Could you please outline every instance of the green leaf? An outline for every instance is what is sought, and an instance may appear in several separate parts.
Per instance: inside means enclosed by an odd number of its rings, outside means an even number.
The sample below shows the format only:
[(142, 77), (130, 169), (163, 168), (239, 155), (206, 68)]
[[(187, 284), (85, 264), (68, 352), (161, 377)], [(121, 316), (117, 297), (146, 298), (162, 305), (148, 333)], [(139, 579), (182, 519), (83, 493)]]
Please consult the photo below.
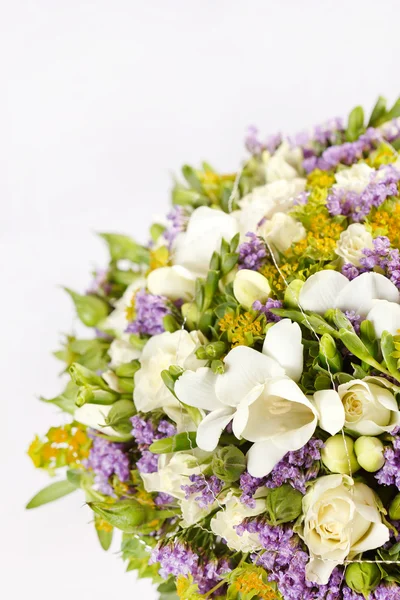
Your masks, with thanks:
[(385, 122), (399, 117), (400, 115), (400, 98), (398, 98), (392, 107), (387, 113), (385, 117)]
[(124, 235), (109, 233), (100, 233), (99, 235), (105, 240), (108, 245), (110, 256), (112, 261), (116, 261), (125, 259), (137, 264), (149, 264), (149, 250), (143, 246), (138, 244), (128, 236)]
[(397, 359), (391, 355), (396, 351), (395, 347), (393, 337), (388, 331), (383, 331), (381, 338), (381, 348), (382, 354), (386, 364), (387, 368), (394, 378), (399, 381), (400, 373), (397, 367)]
[(375, 127), (380, 124), (381, 120), (386, 114), (386, 106), (387, 102), (384, 97), (380, 96), (377, 101), (373, 109), (368, 123), (368, 127)]
[(113, 537), (113, 529), (106, 531), (102, 529), (96, 529), (97, 536), (101, 546), (104, 551), (108, 551), (111, 545)]
[(141, 504), (133, 499), (128, 500), (123, 500), (113, 504), (106, 502), (89, 502), (88, 505), (94, 512), (111, 525), (127, 533), (135, 533), (138, 527), (155, 519), (165, 519), (175, 515), (175, 511), (159, 510), (154, 510), (147, 506)]
[(196, 191), (200, 193), (203, 193), (203, 187), (194, 169), (188, 165), (184, 165), (182, 168), (182, 173), (184, 177), (190, 186), (192, 188)]
[(63, 393), (56, 397), (49, 399), (43, 398), (45, 397), (40, 397), (40, 400), (47, 403), (53, 404), (57, 406), (62, 410), (70, 414), (74, 414), (76, 408), (76, 404), (75, 404), (79, 388), (71, 381), (69, 381)]
[(51, 502), (71, 493), (78, 488), (68, 480), (61, 481), (55, 482), (46, 487), (36, 494), (29, 502), (26, 506), (26, 509), (36, 508), (40, 506)]
[(81, 295), (68, 288), (63, 288), (71, 297), (74, 303), (78, 318), (80, 319), (83, 324), (89, 327), (94, 327), (102, 321), (109, 314), (109, 306), (105, 301), (93, 295)]
[(359, 137), (364, 131), (364, 112), (362, 106), (356, 106), (351, 112), (349, 116), (348, 122), (348, 126), (346, 132), (346, 140), (351, 142), (356, 141)]
[(183, 432), (171, 437), (162, 439), (152, 443), (149, 448), (150, 451), (155, 454), (160, 454), (176, 452), (185, 450), (189, 450), (193, 449), (197, 447), (196, 436), (196, 432)]
[(70, 483), (77, 488), (79, 488), (80, 487), (83, 474), (83, 470), (81, 469), (68, 469), (66, 473), (66, 477), (69, 483)]

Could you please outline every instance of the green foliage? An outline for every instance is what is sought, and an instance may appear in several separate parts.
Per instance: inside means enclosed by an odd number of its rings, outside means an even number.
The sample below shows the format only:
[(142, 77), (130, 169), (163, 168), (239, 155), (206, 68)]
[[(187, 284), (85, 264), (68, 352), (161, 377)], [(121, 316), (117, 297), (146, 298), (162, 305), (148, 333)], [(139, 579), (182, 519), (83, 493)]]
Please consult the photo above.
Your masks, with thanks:
[(193, 449), (197, 447), (196, 432), (182, 432), (171, 437), (165, 438), (154, 442), (150, 445), (149, 450), (154, 453), (157, 454), (171, 453), (176, 452), (189, 450)]
[(70, 414), (74, 414), (76, 407), (76, 400), (79, 389), (73, 381), (69, 381), (66, 386), (64, 390), (60, 395), (50, 399), (47, 399), (43, 397), (40, 397), (40, 400), (47, 403), (53, 404), (59, 407), (61, 410)]
[(77, 339), (73, 336), (67, 336), (61, 350), (54, 352), (54, 356), (65, 363), (67, 368), (73, 363), (77, 363), (91, 370), (105, 370), (109, 362), (109, 358), (107, 353), (110, 345), (109, 341), (101, 338), (85, 339)]
[(26, 506), (26, 509), (32, 509), (54, 501), (73, 492), (77, 489), (76, 485), (68, 480), (61, 481), (55, 482), (44, 488), (39, 492), (30, 500)]
[(346, 140), (350, 142), (356, 141), (365, 130), (364, 123), (364, 112), (362, 106), (356, 106), (351, 112), (349, 116), (347, 128), (345, 135), (346, 135)]
[(119, 501), (113, 504), (106, 502), (89, 502), (88, 505), (94, 512), (111, 525), (127, 533), (136, 533), (139, 527), (154, 520), (161, 521), (176, 514), (174, 511), (155, 510), (146, 505), (142, 504), (133, 498)]
[(133, 240), (129, 236), (111, 233), (100, 233), (100, 237), (104, 239), (108, 246), (111, 261), (128, 260), (136, 264), (149, 264), (149, 250), (143, 246), (138, 244)]
[(109, 312), (109, 304), (102, 299), (94, 295), (89, 294), (85, 295), (81, 295), (68, 288), (64, 288), (65, 290), (70, 296), (74, 303), (77, 315), (81, 322), (88, 327), (95, 327), (102, 321), (103, 321)]
[(268, 518), (273, 526), (294, 521), (302, 512), (302, 501), (303, 495), (289, 484), (283, 484), (283, 485), (268, 492), (266, 499), (266, 507)]

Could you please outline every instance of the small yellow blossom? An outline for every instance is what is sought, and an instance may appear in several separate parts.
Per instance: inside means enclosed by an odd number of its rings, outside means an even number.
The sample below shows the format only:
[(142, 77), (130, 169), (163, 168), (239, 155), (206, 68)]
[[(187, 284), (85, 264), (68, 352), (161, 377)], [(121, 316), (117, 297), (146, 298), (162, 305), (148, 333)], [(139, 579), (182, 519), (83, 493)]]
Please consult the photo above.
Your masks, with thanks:
[(247, 345), (247, 338), (250, 334), (254, 337), (259, 337), (262, 333), (261, 321), (257, 320), (257, 316), (249, 312), (237, 315), (230, 313), (226, 313), (223, 318), (219, 320), (219, 326), (221, 331), (227, 334), (228, 340), (232, 345), (233, 347), (241, 345)]
[(87, 435), (85, 429), (80, 425), (76, 423), (72, 423), (59, 427), (51, 427), (42, 441), (37, 435), (28, 449), (28, 454), (37, 468), (43, 468), (52, 471), (57, 468), (65, 466), (72, 468), (78, 468), (82, 467), (82, 461), (87, 458), (92, 441)]
[(103, 531), (107, 533), (112, 532), (113, 528), (108, 522), (103, 519), (96, 517), (95, 522), (95, 526), (96, 530), (101, 531)]
[(254, 592), (257, 597), (263, 600), (276, 600), (278, 597), (276, 591), (269, 585), (262, 580), (260, 574), (254, 572), (248, 571), (250, 572), (244, 572), (241, 576), (237, 578), (235, 585), (238, 592), (241, 593), (246, 594)]
[(391, 210), (389, 209), (384, 210), (384, 209), (375, 210), (369, 219), (368, 223), (372, 231), (373, 236), (384, 235), (388, 237), (391, 243), (391, 245), (398, 248), (400, 245), (400, 203), (396, 203)]
[(170, 254), (168, 249), (165, 245), (150, 251), (150, 259), (149, 272), (162, 267), (168, 266), (170, 263)]
[(328, 171), (323, 171), (319, 169), (314, 169), (307, 177), (306, 189), (311, 190), (315, 188), (330, 188), (335, 182), (335, 178), (333, 174)]

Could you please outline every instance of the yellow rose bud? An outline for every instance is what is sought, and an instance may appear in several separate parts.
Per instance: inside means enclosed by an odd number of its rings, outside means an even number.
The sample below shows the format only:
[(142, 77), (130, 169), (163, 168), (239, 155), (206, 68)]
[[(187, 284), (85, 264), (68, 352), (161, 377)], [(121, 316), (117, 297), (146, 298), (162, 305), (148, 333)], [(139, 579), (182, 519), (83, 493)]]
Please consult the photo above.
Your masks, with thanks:
[(378, 438), (369, 436), (361, 436), (356, 441), (354, 445), (355, 454), (358, 462), (362, 468), (369, 472), (375, 472), (382, 468), (385, 460), (383, 453), (384, 451), (384, 446)]
[(359, 470), (360, 466), (354, 452), (354, 441), (348, 436), (343, 436), (342, 434), (338, 434), (327, 439), (321, 453), (321, 457), (324, 464), (332, 473), (352, 474)]

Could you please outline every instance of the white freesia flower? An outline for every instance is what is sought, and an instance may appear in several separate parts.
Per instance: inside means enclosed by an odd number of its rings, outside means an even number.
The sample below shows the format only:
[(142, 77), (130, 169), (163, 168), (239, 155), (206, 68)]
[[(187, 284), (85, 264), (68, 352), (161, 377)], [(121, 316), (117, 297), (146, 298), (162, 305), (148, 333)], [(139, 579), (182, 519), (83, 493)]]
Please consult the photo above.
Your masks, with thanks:
[(207, 461), (209, 454), (196, 449), (190, 452), (179, 452), (172, 454), (160, 454), (158, 461), (158, 470), (154, 473), (141, 473), (141, 477), (144, 483), (145, 490), (150, 493), (165, 493), (177, 499), (181, 508), (183, 520), (180, 524), (184, 527), (189, 527), (203, 518), (218, 506), (217, 501), (206, 508), (202, 508), (191, 498), (185, 500), (185, 493), (181, 486), (190, 485), (189, 477), (192, 475), (200, 475), (207, 467), (209, 463)]
[(358, 267), (361, 266), (360, 260), (363, 255), (362, 250), (365, 248), (373, 248), (373, 238), (364, 225), (360, 223), (353, 223), (344, 231), (340, 235), (335, 251), (338, 256), (342, 258), (345, 263), (350, 263)]
[(383, 331), (386, 331), (393, 335), (400, 335), (400, 305), (396, 302), (390, 302), (386, 300), (377, 300), (368, 314), (367, 319), (372, 322), (377, 337), (379, 340), (382, 336)]
[(253, 442), (248, 454), (248, 470), (251, 475), (260, 477), (268, 474), (287, 452), (303, 447), (313, 434), (317, 423), (317, 410), (296, 384), (302, 374), (303, 362), (303, 350), (300, 327), (286, 318), (269, 328), (264, 343), (262, 353), (242, 345), (231, 350), (225, 359), (225, 374), (215, 376), (211, 369), (203, 367), (194, 372), (186, 371), (177, 381), (175, 390), (180, 400), (188, 404), (211, 412), (200, 423), (197, 433), (197, 445), (204, 450), (213, 451), (224, 428), (232, 421), (233, 432), (237, 437)]
[(183, 266), (197, 276), (205, 276), (208, 272), (210, 260), (214, 251), (219, 250), (222, 238), (229, 242), (238, 232), (238, 225), (235, 217), (220, 210), (216, 210), (203, 206), (194, 210), (189, 219), (186, 231), (178, 235), (175, 241), (173, 251), (173, 261), (175, 265)]
[(265, 155), (266, 160), (265, 173), (267, 182), (271, 182), (279, 180), (292, 180), (298, 177), (302, 170), (303, 154), (302, 150), (299, 146), (295, 147), (291, 147), (285, 140), (277, 149), (272, 156)]
[(389, 388), (391, 383), (380, 377), (374, 377), (361, 380), (353, 380), (343, 384), (339, 385), (337, 391), (344, 407), (345, 419), (344, 423), (345, 427), (362, 435), (376, 436), (386, 432), (391, 432), (400, 422), (400, 413), (395, 396)]
[(292, 244), (298, 242), (306, 237), (306, 231), (302, 224), (291, 216), (281, 212), (278, 212), (273, 215), (271, 219), (263, 221), (259, 227), (257, 233), (264, 238), (275, 247), (278, 251), (283, 253), (290, 248)]
[(296, 178), (290, 181), (282, 180), (278, 180), (268, 184), (254, 188), (251, 192), (242, 198), (239, 202), (241, 210), (234, 213), (235, 217), (237, 218), (241, 235), (245, 236), (248, 231), (257, 232), (257, 227), (261, 220), (265, 218), (270, 219), (277, 212), (287, 212), (293, 205), (295, 200), (300, 193), (304, 191), (306, 180), (302, 178)]
[(85, 403), (82, 407), (77, 408), (74, 413), (74, 420), (86, 426), (97, 430), (107, 435), (114, 436), (122, 436), (124, 435), (117, 432), (110, 426), (105, 426), (105, 420), (111, 410), (113, 405), (102, 405)]
[(339, 272), (331, 270), (323, 270), (308, 278), (301, 290), (299, 297), (299, 302), (303, 310), (307, 310), (322, 314), (328, 309), (337, 308), (343, 311), (353, 311), (362, 317), (366, 317), (369, 312), (375, 305), (377, 300), (385, 300), (398, 304), (400, 299), (400, 292), (388, 278), (378, 273), (364, 273), (350, 281)]
[(114, 339), (109, 348), (108, 353), (111, 360), (110, 367), (115, 368), (123, 364), (131, 362), (132, 360), (139, 359), (141, 355), (141, 350), (133, 346), (129, 341), (129, 335), (123, 334), (120, 339)]
[(306, 568), (306, 575), (307, 579), (321, 585), (327, 584), (330, 576), (336, 566), (344, 563), (346, 559), (351, 559), (363, 552), (380, 547), (389, 540), (389, 530), (382, 522), (375, 494), (367, 485), (354, 481), (350, 476), (338, 474), (325, 476), (318, 479), (309, 487), (307, 493), (303, 499), (303, 511), (302, 524), (298, 532), (308, 548), (310, 555), (310, 560)]
[(263, 303), (267, 300), (271, 292), (271, 288), (267, 279), (260, 273), (256, 271), (245, 269), (240, 269), (236, 274), (234, 279), (233, 288), (234, 295), (237, 300), (244, 308), (249, 309), (253, 306), (254, 301), (259, 300)]
[(210, 527), (214, 534), (226, 540), (228, 547), (233, 550), (247, 553), (260, 550), (262, 547), (260, 543), (258, 534), (245, 531), (242, 536), (237, 533), (236, 528), (247, 517), (257, 516), (265, 511), (265, 500), (259, 499), (255, 501), (257, 505), (253, 509), (246, 506), (239, 501), (241, 500), (230, 491), (224, 501), (224, 509), (219, 511), (211, 520)]
[(102, 325), (103, 329), (114, 332), (117, 337), (121, 337), (128, 325), (128, 321), (126, 315), (126, 309), (130, 306), (134, 294), (140, 289), (146, 287), (146, 280), (142, 277), (140, 277), (128, 286), (128, 287), (121, 298), (115, 303), (115, 308), (107, 317)]
[(187, 269), (179, 265), (175, 265), (171, 267), (161, 267), (150, 272), (147, 278), (147, 286), (150, 293), (152, 294), (164, 296), (173, 301), (182, 299), (186, 301), (194, 298), (196, 277)]
[(195, 357), (194, 352), (201, 343), (198, 332), (194, 331), (190, 333), (185, 330), (180, 330), (173, 333), (167, 332), (151, 337), (144, 347), (141, 356), (141, 369), (135, 373), (134, 401), (138, 411), (145, 412), (161, 408), (168, 413), (168, 409), (179, 407), (178, 402), (162, 381), (161, 372), (173, 365), (195, 369), (204, 365), (204, 361), (200, 361)]
[(367, 186), (370, 182), (375, 171), (365, 163), (357, 163), (348, 168), (344, 168), (338, 171), (335, 176), (336, 183), (333, 186), (333, 188), (338, 188), (357, 193), (361, 193)]

